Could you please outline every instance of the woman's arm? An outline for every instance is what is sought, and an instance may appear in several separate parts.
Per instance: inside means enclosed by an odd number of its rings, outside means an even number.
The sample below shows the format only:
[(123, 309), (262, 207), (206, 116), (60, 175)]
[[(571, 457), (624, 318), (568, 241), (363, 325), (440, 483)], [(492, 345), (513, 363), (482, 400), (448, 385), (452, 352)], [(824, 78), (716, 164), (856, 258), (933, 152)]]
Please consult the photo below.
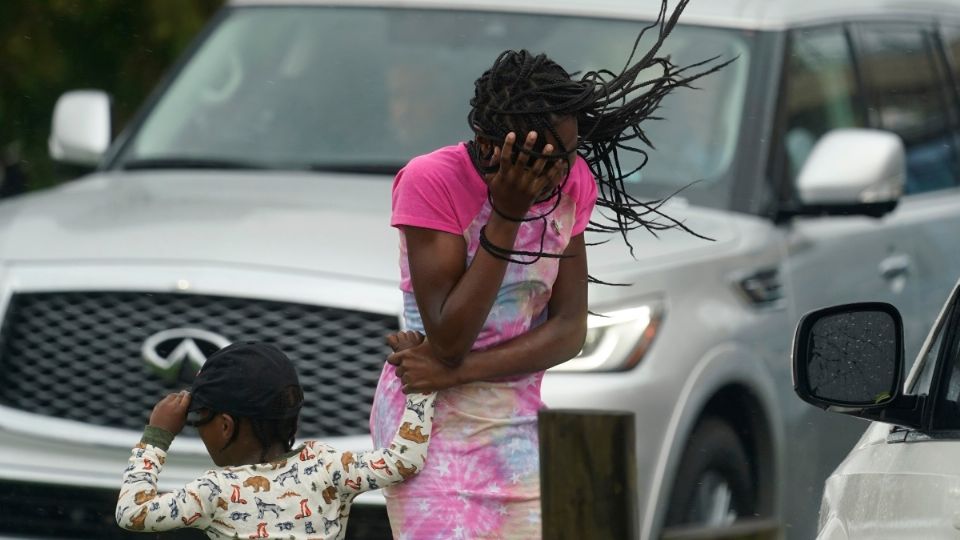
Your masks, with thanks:
[[(430, 336), (429, 346), (441, 361), (452, 366), (458, 365), (474, 343), (487, 317), (502, 283), (508, 263), (492, 256), (480, 248), (470, 265), (466, 267), (466, 246), (462, 236), (416, 227), (402, 227), (405, 236), (412, 285), (426, 335)], [(486, 233), (492, 242), (504, 246), (513, 246), (519, 224), (508, 222), (494, 215), (487, 224)]]
[[(458, 365), (470, 350), (488, 316), (502, 283), (508, 262), (493, 256), (484, 249), (479, 249), (469, 267), (465, 267), (466, 247), (461, 236), (429, 229), (408, 226), (401, 228), (405, 238), (412, 285), (426, 334), (430, 337), (430, 346), (438, 359), (451, 366)], [(527, 168), (527, 152), (521, 154), (514, 164), (512, 159), (514, 135), (510, 133), (502, 149), (494, 155), (500, 162), (500, 170), (488, 180), (494, 204), (500, 211), (521, 218), (547, 182), (557, 182), (560, 167), (554, 167), (547, 173), (542, 172), (548, 160), (540, 159)], [(485, 226), (485, 236), (494, 245), (508, 249), (513, 249), (520, 223), (506, 219), (494, 211)], [(536, 142), (536, 132), (529, 132), (524, 146), (529, 150)], [(554, 148), (548, 144), (544, 153), (549, 155)]]
[(462, 363), (456, 367), (445, 366), (435, 353), (436, 349), (430, 346), (432, 336), (419, 346), (391, 355), (387, 360), (398, 367), (397, 372), (404, 384), (404, 393), (434, 391), (469, 382), (494, 379), (545, 370), (572, 358), (581, 350), (586, 333), (587, 295), (587, 264), (583, 234), (573, 237), (564, 253), (570, 256), (560, 260), (558, 273), (548, 306), (548, 319), (543, 325), (488, 350), (472, 352), (466, 355)]

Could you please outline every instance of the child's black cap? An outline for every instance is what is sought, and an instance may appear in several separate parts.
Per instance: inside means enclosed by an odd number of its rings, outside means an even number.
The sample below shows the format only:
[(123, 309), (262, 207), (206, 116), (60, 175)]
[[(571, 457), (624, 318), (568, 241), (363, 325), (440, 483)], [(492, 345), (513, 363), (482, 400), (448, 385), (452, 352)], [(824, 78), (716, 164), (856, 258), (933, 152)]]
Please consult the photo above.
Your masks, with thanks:
[(206, 408), (215, 411), (253, 419), (281, 419), (297, 417), (302, 404), (302, 396), (293, 404), (284, 396), (289, 396), (290, 388), (295, 386), (297, 397), (302, 395), (296, 370), (287, 356), (274, 346), (265, 343), (237, 342), (221, 349), (208, 358), (197, 375), (190, 389), (191, 397), (190, 411)]

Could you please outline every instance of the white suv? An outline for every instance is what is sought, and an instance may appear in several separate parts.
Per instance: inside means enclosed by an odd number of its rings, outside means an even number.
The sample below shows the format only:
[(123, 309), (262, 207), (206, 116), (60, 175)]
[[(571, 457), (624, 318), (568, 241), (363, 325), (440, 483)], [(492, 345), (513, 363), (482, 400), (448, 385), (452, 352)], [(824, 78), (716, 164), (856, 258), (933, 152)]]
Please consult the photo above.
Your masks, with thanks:
[[(66, 94), (56, 109), (50, 150), (65, 162), (100, 164), (95, 172), (69, 184), (0, 204), (0, 513), (21, 512), (2, 498), (14, 485), (38, 501), (70, 484), (85, 494), (111, 491), (156, 397), (185, 384), (210, 351), (228, 341), (251, 338), (275, 341), (297, 361), (312, 398), (303, 415), (302, 432), (343, 446), (369, 446), (367, 414), (384, 355), (382, 336), (399, 325), (397, 233), (389, 228), (391, 176), (410, 156), (470, 137), (466, 117), (474, 80), (504, 48), (545, 51), (570, 71), (621, 66), (640, 28), (657, 14), (657, 0), (552, 1), (502, 0), (466, 3), (449, 0), (241, 0), (224, 9), (109, 149), (109, 99), (96, 90)], [(664, 101), (663, 120), (646, 125), (658, 149), (629, 185), (641, 199), (658, 200), (693, 182), (664, 208), (713, 242), (679, 232), (631, 234), (635, 259), (619, 239), (589, 248), (590, 274), (627, 287), (591, 286), (590, 308), (616, 317), (594, 318), (581, 356), (553, 370), (544, 380), (544, 398), (553, 407), (617, 409), (635, 412), (641, 537), (656, 538), (666, 527), (693, 523), (724, 526), (739, 517), (769, 518), (792, 539), (813, 535), (822, 483), (862, 431), (862, 425), (809, 409), (792, 396), (789, 361), (792, 330), (800, 314), (827, 304), (871, 300), (892, 302), (904, 313), (912, 352), (960, 270), (960, 106), (960, 9), (862, 0), (695, 0), (663, 51), (684, 65), (717, 55), (738, 60), (692, 90), (681, 90)], [(161, 487), (171, 488), (210, 464), (198, 439), (180, 437)], [(375, 495), (350, 520), (354, 538), (382, 536), (383, 513)], [(73, 512), (35, 527), (81, 526)]]

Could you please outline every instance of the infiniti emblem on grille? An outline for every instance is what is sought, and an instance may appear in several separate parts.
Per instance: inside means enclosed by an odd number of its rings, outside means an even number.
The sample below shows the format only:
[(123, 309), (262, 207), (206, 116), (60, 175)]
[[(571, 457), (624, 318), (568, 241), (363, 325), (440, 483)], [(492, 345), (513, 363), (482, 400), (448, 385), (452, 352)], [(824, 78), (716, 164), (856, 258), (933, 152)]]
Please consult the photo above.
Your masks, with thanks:
[(146, 339), (142, 347), (142, 355), (148, 366), (156, 373), (169, 382), (174, 382), (179, 379), (190, 380), (202, 366), (208, 356), (217, 350), (230, 344), (229, 340), (218, 334), (203, 330), (191, 328), (179, 328), (159, 332)]

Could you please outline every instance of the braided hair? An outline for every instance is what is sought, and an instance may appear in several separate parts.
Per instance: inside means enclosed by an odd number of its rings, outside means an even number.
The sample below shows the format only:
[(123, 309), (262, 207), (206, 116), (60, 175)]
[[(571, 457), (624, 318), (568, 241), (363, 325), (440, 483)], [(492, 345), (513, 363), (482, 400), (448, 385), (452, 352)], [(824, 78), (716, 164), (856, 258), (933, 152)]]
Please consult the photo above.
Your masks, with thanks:
[[(683, 68), (657, 54), (690, 0), (681, 0), (668, 17), (668, 0), (663, 0), (656, 20), (641, 30), (635, 41), (629, 58), (620, 74), (608, 70), (590, 71), (576, 78), (544, 54), (535, 55), (526, 50), (502, 52), (489, 70), (476, 80), (468, 121), (477, 135), (499, 146), (509, 132), (525, 133), (530, 130), (554, 135), (559, 151), (547, 159), (566, 155), (574, 149), (585, 160), (598, 183), (598, 206), (603, 209), (604, 222), (591, 221), (587, 231), (620, 233), (633, 255), (627, 233), (640, 227), (653, 233), (676, 228), (706, 239), (677, 220), (664, 214), (660, 207), (670, 198), (642, 202), (628, 193), (624, 181), (643, 167), (648, 159), (646, 148), (654, 148), (641, 125), (644, 120), (653, 120), (663, 98), (676, 88), (690, 87), (692, 82), (726, 66), (731, 61), (719, 62), (717, 56)], [(557, 254), (520, 252), (499, 248), (481, 239), (481, 245), (495, 256), (528, 265), (540, 257), (561, 257)], [(565, 148), (553, 124), (565, 117), (576, 117), (579, 125), (577, 149)], [(497, 166), (488, 164), (493, 154), (481, 155), (475, 143), (468, 146), (476, 168), (483, 173), (495, 172)], [(637, 59), (640, 40), (651, 30), (657, 32), (655, 44), (641, 57)], [(639, 155), (639, 166), (625, 171), (621, 166), (624, 153)], [(544, 157), (540, 151), (546, 138), (541, 136), (536, 147), (527, 153), (536, 158)], [(639, 79), (642, 72), (649, 69), (658, 70), (658, 76), (648, 80)], [(515, 255), (534, 256), (533, 260), (518, 260)], [(559, 186), (550, 197), (561, 197)]]

